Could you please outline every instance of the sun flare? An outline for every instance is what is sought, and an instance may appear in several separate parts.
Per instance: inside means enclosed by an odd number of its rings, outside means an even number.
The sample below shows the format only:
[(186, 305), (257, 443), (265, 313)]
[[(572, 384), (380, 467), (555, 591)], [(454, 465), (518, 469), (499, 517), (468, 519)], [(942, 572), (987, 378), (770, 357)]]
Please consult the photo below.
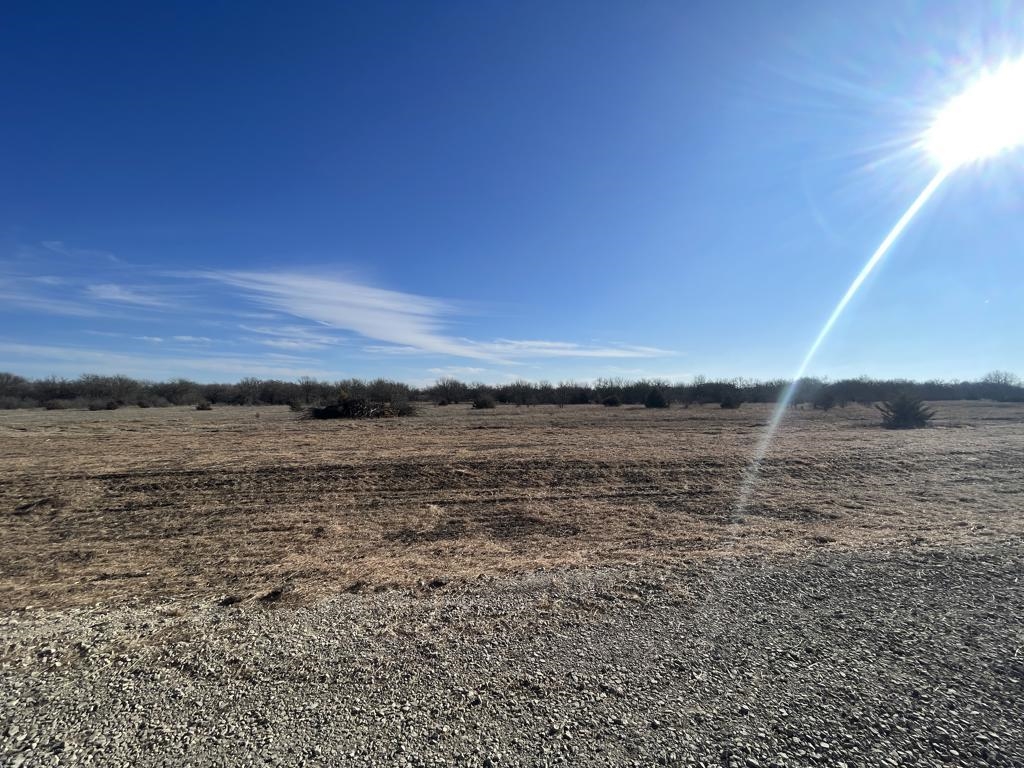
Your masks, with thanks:
[(1019, 58), (983, 75), (962, 93), (953, 99), (939, 114), (924, 138), (924, 144), (929, 153), (947, 170), (993, 156), (1003, 151), (1024, 145), (1024, 58)]

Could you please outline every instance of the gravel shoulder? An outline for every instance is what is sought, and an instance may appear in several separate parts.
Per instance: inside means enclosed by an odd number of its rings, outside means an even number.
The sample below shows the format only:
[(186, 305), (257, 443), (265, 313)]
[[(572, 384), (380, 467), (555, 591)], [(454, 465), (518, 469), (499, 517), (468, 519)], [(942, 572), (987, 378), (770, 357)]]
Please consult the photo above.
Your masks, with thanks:
[(429, 589), (341, 595), (306, 603), (248, 601), (231, 605), (193, 598), (105, 607), (15, 610), (2, 616), (0, 764), (14, 766), (82, 764), (150, 766), (261, 765), (353, 766), (650, 765), (1024, 765), (1024, 543), (1014, 539), (980, 546), (861, 552), (816, 551), (803, 557), (745, 559), (678, 566), (577, 568), (433, 585)]

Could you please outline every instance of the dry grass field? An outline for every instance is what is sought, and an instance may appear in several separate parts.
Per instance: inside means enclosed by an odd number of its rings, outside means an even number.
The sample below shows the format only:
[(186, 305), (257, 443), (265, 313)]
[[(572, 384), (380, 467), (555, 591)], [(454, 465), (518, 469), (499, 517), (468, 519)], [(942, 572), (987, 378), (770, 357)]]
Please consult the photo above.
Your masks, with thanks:
[(876, 411), (859, 405), (831, 411), (791, 410), (763, 467), (756, 492), (743, 515), (733, 514), (739, 483), (771, 407), (749, 404), (734, 412), (711, 406), (657, 410), (592, 406), (499, 408), (493, 411), (426, 405), (415, 418), (354, 422), (300, 420), (285, 408), (221, 407), (205, 413), (185, 408), (105, 411), (9, 411), (0, 416), (0, 608), (53, 607), (182, 596), (238, 600), (280, 595), (300, 603), (325, 594), (405, 588), (430, 590), (448, 583), (551, 569), (625, 564), (672, 568), (712, 558), (791, 557), (821, 551), (883, 551), (1017, 540), (1024, 531), (1024, 405), (939, 402), (935, 427), (902, 433), (880, 429)]
[(0, 710), (0, 764), (21, 768), (67, 765), (380, 767), (685, 766), (704, 767), (1024, 765), (1023, 514), (1024, 406), (941, 402), (935, 427), (909, 432), (884, 431), (870, 408), (790, 412), (746, 508), (734, 506), (749, 457), (771, 411), (766, 406), (673, 408), (423, 407), (415, 418), (357, 422), (302, 421), (285, 408), (126, 409), (110, 412), (9, 412), (0, 414)]

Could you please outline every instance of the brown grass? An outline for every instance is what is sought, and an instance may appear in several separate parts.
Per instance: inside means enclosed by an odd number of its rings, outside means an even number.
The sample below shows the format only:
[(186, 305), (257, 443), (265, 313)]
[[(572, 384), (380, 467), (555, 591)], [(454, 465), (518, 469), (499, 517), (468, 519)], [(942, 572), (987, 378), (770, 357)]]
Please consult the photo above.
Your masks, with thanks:
[(812, 548), (896, 548), (998, 540), (1022, 535), (1024, 406), (983, 403), (939, 403), (936, 427), (907, 433), (881, 430), (875, 410), (855, 406), (828, 412), (792, 410), (765, 464), (756, 493), (741, 520), (731, 514), (742, 474), (770, 407), (747, 404), (736, 412), (713, 407), (663, 410), (593, 406), (470, 409), (468, 405), (423, 409), (417, 418), (367, 422), (301, 421), (286, 408), (128, 409), (106, 412), (26, 410), (0, 414), (0, 609), (178, 595), (255, 597), (282, 587), (291, 595), (430, 584), (530, 569), (637, 563), (670, 566), (701, 557), (791, 555)]

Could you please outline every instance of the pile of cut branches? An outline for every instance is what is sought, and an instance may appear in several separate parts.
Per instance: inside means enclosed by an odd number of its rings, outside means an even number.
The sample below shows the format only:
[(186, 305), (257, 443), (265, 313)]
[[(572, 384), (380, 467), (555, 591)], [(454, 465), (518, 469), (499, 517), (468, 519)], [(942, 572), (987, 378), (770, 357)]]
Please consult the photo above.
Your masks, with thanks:
[(411, 404), (404, 402), (393, 403), (372, 401), (365, 398), (352, 397), (340, 399), (336, 403), (311, 407), (303, 411), (303, 418), (318, 419), (357, 419), (386, 418), (413, 415), (415, 411)]

